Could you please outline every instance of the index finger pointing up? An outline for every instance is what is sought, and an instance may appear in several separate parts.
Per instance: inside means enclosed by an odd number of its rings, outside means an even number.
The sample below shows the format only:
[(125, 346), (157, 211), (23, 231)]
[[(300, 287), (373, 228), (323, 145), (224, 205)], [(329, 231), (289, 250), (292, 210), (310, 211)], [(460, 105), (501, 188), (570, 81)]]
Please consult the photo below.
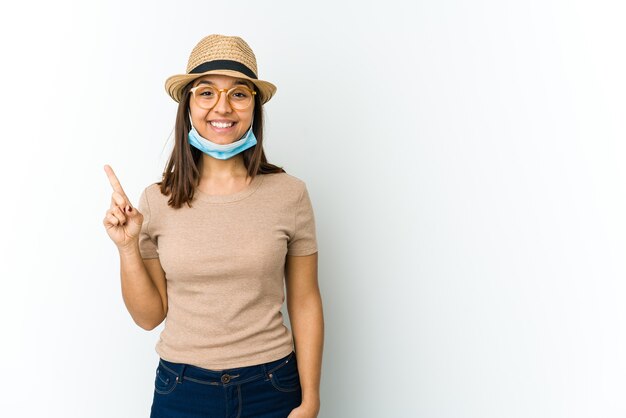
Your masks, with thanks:
[(114, 191), (116, 191), (120, 193), (124, 197), (126, 201), (130, 204), (130, 202), (125, 193), (118, 179), (113, 171), (113, 170), (109, 165), (105, 165), (104, 168), (107, 175), (110, 183)]

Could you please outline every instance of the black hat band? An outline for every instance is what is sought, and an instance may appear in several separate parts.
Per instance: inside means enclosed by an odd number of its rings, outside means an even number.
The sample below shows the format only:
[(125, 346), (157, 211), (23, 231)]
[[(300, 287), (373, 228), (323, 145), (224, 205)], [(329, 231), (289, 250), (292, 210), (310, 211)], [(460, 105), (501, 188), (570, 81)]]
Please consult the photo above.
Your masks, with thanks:
[(216, 70), (231, 70), (240, 72), (254, 79), (258, 79), (256, 75), (250, 68), (239, 62), (231, 60), (214, 60), (212, 61), (205, 62), (197, 66), (190, 71), (189, 74), (199, 73), (203, 73), (207, 71)]

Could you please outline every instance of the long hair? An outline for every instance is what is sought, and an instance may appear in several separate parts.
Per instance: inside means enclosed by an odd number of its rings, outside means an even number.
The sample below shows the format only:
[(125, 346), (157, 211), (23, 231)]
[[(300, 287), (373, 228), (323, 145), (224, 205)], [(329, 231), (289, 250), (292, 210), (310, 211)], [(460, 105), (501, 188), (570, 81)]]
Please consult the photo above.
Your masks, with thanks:
[[(189, 92), (193, 82), (189, 82), (184, 88), (182, 96), (178, 106), (174, 131), (175, 139), (175, 144), (162, 176), (162, 180), (158, 184), (163, 195), (170, 195), (168, 205), (174, 208), (180, 208), (185, 202), (189, 207), (200, 178), (199, 166), (203, 152), (189, 144), (187, 136), (192, 127), (189, 118)], [(257, 140), (257, 144), (243, 151), (243, 159), (248, 175), (253, 179), (258, 174), (262, 174), (286, 172), (283, 168), (272, 164), (267, 161), (263, 147), (263, 108), (258, 90), (254, 100), (253, 132)]]

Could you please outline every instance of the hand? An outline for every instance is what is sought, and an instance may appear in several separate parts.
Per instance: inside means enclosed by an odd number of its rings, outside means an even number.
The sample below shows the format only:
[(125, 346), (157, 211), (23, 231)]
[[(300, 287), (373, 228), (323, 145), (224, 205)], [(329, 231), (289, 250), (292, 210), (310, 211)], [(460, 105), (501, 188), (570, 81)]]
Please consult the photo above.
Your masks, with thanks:
[(300, 406), (292, 410), (288, 416), (288, 418), (317, 418), (319, 411), (319, 403), (314, 405), (315, 404), (310, 404), (302, 403)]
[(113, 189), (111, 200), (111, 205), (104, 218), (103, 223), (109, 236), (114, 242), (119, 249), (127, 248), (137, 242), (143, 221), (143, 216), (137, 209), (133, 207), (125, 193), (118, 179), (109, 165), (105, 165), (104, 168)]

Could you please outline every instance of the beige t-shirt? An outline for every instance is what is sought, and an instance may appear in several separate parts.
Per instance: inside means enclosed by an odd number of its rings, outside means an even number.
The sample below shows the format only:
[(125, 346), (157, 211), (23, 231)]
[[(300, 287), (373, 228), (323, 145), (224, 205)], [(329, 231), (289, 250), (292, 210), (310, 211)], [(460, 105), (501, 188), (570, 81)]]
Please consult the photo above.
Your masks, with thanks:
[(142, 258), (159, 258), (167, 278), (168, 313), (156, 349), (160, 357), (169, 361), (189, 364), (215, 370), (260, 364), (284, 357), (294, 349), (292, 333), (284, 324), (280, 309), (284, 301), (284, 268), (286, 255), (309, 255), (317, 251), (314, 213), (305, 182), (287, 173), (259, 174), (243, 190), (231, 195), (209, 195), (196, 190), (190, 209), (185, 203), (179, 210), (171, 208), (155, 182), (142, 191), (138, 206), (145, 219), (138, 242)]

